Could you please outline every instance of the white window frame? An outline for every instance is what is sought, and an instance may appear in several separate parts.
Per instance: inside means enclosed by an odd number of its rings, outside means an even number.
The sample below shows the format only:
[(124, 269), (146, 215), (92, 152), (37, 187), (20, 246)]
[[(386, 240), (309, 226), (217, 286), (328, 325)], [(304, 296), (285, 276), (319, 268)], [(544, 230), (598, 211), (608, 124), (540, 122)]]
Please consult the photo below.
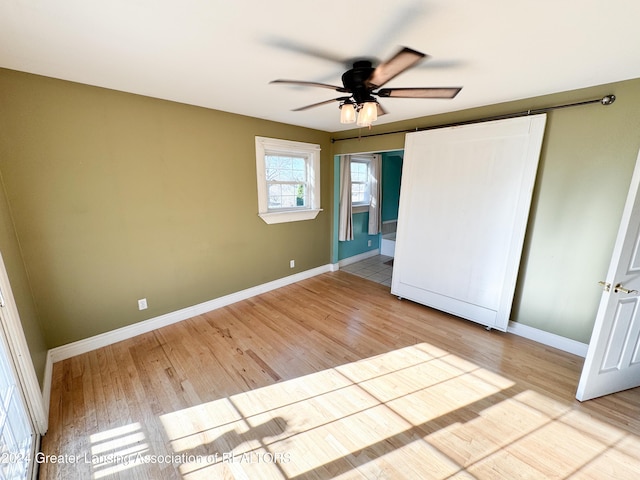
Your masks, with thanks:
[[(352, 155), (350, 163), (363, 163), (367, 165), (367, 173), (366, 190), (368, 199), (363, 202), (352, 202), (352, 211), (356, 213), (368, 211), (369, 206), (371, 201), (371, 185), (372, 181), (371, 170), (371, 162), (374, 158), (372, 156), (368, 156), (360, 155), (361, 156)], [(353, 192), (353, 183), (363, 183), (361, 182), (354, 182), (352, 178), (351, 183), (351, 192)]]
[[(256, 161), (258, 204), (258, 215), (268, 224), (272, 224), (315, 219), (321, 210), (320, 205), (320, 145), (314, 144), (255, 136), (256, 148)], [(269, 209), (265, 159), (267, 155), (300, 156), (306, 159), (307, 174), (306, 189), (309, 200), (307, 205), (285, 209)]]

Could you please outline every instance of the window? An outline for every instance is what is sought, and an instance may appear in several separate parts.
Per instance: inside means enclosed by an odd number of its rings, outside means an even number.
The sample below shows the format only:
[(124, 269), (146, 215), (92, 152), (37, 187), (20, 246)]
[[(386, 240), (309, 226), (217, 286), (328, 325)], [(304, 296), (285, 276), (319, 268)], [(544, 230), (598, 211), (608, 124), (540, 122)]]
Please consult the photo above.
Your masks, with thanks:
[(371, 188), (372, 180), (374, 180), (371, 164), (373, 157), (368, 155), (364, 156), (363, 155), (355, 156), (351, 157), (350, 167), (351, 181), (351, 186), (352, 208), (354, 212), (359, 213), (367, 211), (371, 201)]
[(307, 184), (307, 159), (301, 156), (277, 155), (265, 155), (265, 162), (267, 189), (268, 205), (269, 210), (285, 209), (289, 209), (308, 206), (309, 198)]
[(259, 215), (268, 224), (314, 219), (320, 211), (320, 170), (319, 166), (320, 149), (319, 145), (260, 137), (256, 137), (256, 161), (258, 189)]
[(351, 184), (352, 206), (368, 206), (370, 202), (370, 174), (369, 169), (370, 159), (359, 157), (353, 157), (350, 164), (351, 178)]

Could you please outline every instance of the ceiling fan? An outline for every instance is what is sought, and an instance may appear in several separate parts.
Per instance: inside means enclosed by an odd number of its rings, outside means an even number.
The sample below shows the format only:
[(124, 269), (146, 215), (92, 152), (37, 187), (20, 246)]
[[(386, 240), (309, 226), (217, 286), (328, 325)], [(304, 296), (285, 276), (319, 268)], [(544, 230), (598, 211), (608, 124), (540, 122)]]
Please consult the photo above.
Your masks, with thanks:
[(345, 72), (342, 76), (343, 86), (338, 86), (315, 82), (278, 79), (269, 83), (318, 87), (330, 89), (347, 95), (298, 108), (292, 111), (302, 111), (334, 102), (340, 102), (341, 118), (341, 123), (355, 123), (357, 114), (357, 125), (362, 126), (368, 126), (380, 116), (386, 113), (375, 97), (418, 98), (428, 98), (453, 99), (463, 87), (390, 88), (380, 88), (396, 76), (420, 62), (427, 55), (404, 46), (393, 57), (374, 68), (371, 60), (358, 60), (353, 63), (353, 67)]

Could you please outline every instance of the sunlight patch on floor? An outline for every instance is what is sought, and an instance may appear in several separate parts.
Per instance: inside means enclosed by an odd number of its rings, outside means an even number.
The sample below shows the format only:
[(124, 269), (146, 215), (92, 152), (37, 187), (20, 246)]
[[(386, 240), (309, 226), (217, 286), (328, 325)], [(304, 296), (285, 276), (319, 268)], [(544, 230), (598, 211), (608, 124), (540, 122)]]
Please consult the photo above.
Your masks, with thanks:
[(314, 472), (329, 473), (337, 477), (357, 470), (358, 474), (388, 471), (391, 479), (400, 466), (408, 474), (428, 471), (433, 478), (445, 478), (456, 473), (460, 466), (447, 455), (425, 441), (417, 429), (513, 386), (512, 382), (451, 354), (426, 344), (419, 344), (313, 374), (165, 415), (161, 419), (175, 452), (190, 453), (195, 461), (181, 465), (181, 472), (186, 479), (205, 478), (239, 474), (264, 478), (293, 478)]
[[(447, 454), (467, 472), (479, 479), (494, 478), (570, 478), (574, 475), (579, 478), (591, 478), (586, 472), (594, 470), (594, 462), (600, 463), (604, 457), (615, 457), (616, 461), (604, 469), (612, 472), (611, 478), (632, 478), (637, 475), (640, 447), (640, 440), (636, 437), (560, 403), (530, 390), (526, 390), (483, 410), (478, 417), (468, 422), (453, 424), (426, 437), (428, 442)], [(633, 446), (635, 452), (629, 456), (611, 448), (622, 440)], [(602, 478), (602, 469), (593, 478)]]
[(179, 468), (184, 479), (235, 478), (286, 479), (318, 478), (435, 479), (551, 478), (596, 478), (604, 471), (611, 473), (611, 478), (632, 478), (638, 463), (639, 438), (576, 410), (574, 404), (561, 402), (515, 384), (511, 380), (428, 344), (423, 343), (164, 415), (161, 420), (174, 452), (187, 455), (187, 459)]
[(140, 423), (135, 422), (124, 426), (94, 434), (90, 436), (91, 448), (91, 456), (83, 459), (83, 461), (91, 464), (93, 470), (92, 477), (97, 480), (129, 469), (142, 462), (142, 456), (149, 452), (149, 447)]

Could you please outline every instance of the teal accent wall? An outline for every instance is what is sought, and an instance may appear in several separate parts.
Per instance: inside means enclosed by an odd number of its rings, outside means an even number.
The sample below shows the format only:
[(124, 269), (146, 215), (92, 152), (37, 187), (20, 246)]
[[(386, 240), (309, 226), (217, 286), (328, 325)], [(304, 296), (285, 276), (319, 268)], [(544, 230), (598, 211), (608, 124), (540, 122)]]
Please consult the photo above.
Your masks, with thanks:
[[(353, 214), (353, 221), (354, 239), (351, 241), (339, 242), (338, 254), (340, 260), (364, 253), (373, 250), (380, 248), (380, 235), (368, 235), (368, 224), (369, 214), (367, 212)], [(368, 246), (368, 241), (371, 240), (371, 246)]]
[(382, 153), (382, 209), (381, 214), (382, 222), (394, 220), (398, 219), (398, 211), (402, 170), (403, 158), (404, 153), (401, 149), (397, 151)]

